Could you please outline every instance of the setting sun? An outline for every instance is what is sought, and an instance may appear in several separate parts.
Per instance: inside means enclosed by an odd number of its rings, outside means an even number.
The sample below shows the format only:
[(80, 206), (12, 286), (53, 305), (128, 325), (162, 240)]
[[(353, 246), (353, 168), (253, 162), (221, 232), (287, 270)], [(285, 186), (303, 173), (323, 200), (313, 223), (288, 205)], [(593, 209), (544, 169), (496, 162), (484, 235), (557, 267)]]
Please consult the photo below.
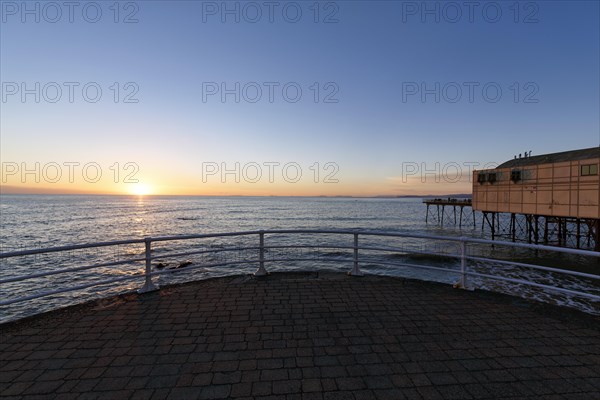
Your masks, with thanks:
[(150, 185), (141, 183), (136, 183), (130, 190), (131, 194), (140, 196), (152, 194), (152, 189)]

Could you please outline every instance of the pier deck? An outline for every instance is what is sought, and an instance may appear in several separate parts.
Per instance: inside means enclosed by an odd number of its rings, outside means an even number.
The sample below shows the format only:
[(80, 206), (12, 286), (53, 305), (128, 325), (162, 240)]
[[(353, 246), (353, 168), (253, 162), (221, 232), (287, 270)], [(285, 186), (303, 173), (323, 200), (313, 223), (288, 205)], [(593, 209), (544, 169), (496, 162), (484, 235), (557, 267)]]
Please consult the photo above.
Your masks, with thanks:
[[(422, 201), (426, 206), (426, 224), (430, 218), (443, 226), (444, 224), (444, 217), (453, 224), (462, 227), (463, 223), (463, 217), (468, 217), (468, 213), (463, 211), (465, 207), (471, 209), (470, 221), (474, 228), (476, 223), (475, 218), (475, 214), (472, 208), (472, 199), (442, 198), (437, 198), (433, 199), (427, 199)], [(450, 214), (446, 216), (446, 206), (450, 210)], [(436, 212), (429, 212), (434, 210), (432, 206), (435, 206)]]
[(445, 199), (439, 198), (435, 198), (437, 199), (429, 199), (423, 200), (423, 203), (429, 205), (434, 205), (455, 206), (472, 206), (472, 200), (470, 199), (463, 199), (449, 198)]
[(593, 399), (600, 393), (600, 319), (565, 309), (543, 307), (507, 296), (457, 290), (444, 285), (395, 278), (371, 276), (356, 278), (337, 273), (280, 273), (261, 278), (243, 276), (220, 278), (171, 287), (141, 295), (127, 295), (79, 306), (0, 326), (0, 398), (180, 399), (253, 398), (266, 399), (512, 399)]

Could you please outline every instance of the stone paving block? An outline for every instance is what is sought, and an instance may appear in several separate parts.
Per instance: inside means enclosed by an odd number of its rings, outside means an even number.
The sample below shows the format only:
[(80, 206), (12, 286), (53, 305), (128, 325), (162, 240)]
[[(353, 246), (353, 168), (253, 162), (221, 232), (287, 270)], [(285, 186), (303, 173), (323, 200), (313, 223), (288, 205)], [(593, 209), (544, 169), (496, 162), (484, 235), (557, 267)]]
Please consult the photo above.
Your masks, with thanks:
[(266, 382), (262, 381), (264, 382), (254, 382), (252, 385), (252, 396), (264, 396), (272, 394), (272, 384), (270, 381)]
[(347, 400), (347, 399), (351, 400), (355, 399), (354, 395), (352, 392), (344, 391), (337, 391), (335, 392), (328, 392), (324, 393), (324, 397), (323, 395), (324, 400)]
[(286, 380), (288, 379), (288, 375), (287, 370), (283, 369), (274, 369), (270, 370), (262, 370), (261, 375), (260, 373), (261, 379), (262, 380), (267, 381)]
[(248, 397), (252, 395), (252, 383), (239, 383), (231, 386), (231, 389), (230, 396), (235, 398), (242, 397)]
[(302, 400), (323, 400), (323, 394), (318, 392), (311, 392), (309, 393), (303, 393), (302, 396)]
[(235, 371), (233, 372), (218, 372), (214, 374), (212, 382), (213, 385), (232, 384), (241, 382), (241, 375), (242, 375), (241, 371)]
[(302, 392), (320, 392), (323, 390), (321, 384), (320, 379), (312, 378), (308, 379), (303, 379), (302, 382)]
[(283, 368), (284, 364), (284, 362), (283, 358), (277, 358), (273, 359), (261, 359), (257, 361), (257, 368), (260, 369), (272, 369)]
[(273, 381), (272, 386), (272, 390), (274, 394), (284, 394), (299, 393), (301, 388), (301, 380), (286, 380), (284, 381)]
[(199, 387), (186, 387), (182, 388), (173, 388), (168, 395), (167, 399), (177, 400), (186, 399), (196, 399), (201, 397), (203, 388)]
[(351, 391), (363, 389), (366, 389), (366, 385), (363, 379), (356, 377), (352, 378), (346, 377), (341, 378), (336, 378), (336, 383), (339, 390), (346, 391)]

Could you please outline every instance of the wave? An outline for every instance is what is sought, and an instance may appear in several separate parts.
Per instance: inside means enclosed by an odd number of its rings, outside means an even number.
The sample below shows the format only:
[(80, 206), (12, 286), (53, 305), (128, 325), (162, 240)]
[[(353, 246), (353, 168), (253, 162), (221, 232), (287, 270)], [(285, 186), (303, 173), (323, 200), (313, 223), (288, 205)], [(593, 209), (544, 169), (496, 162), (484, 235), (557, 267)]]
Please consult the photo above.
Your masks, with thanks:
[(427, 262), (427, 261), (444, 262), (453, 262), (457, 261), (457, 256), (441, 255), (426, 254), (406, 253), (392, 253), (394, 254), (389, 254), (385, 256), (386, 258), (397, 259), (402, 259), (418, 261)]

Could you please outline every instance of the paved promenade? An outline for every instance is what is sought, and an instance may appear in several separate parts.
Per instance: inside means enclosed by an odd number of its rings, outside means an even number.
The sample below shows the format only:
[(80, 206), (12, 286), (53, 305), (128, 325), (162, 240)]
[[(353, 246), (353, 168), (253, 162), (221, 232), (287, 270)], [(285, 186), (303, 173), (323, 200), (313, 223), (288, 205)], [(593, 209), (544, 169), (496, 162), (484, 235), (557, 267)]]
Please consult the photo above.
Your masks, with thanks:
[(446, 285), (374, 276), (355, 278), (333, 273), (285, 273), (257, 279), (249, 276), (221, 278), (169, 288), (143, 295), (127, 295), (40, 316), (20, 323), (0, 326), (0, 398), (63, 399), (243, 399), (497, 399), (600, 399), (600, 319), (582, 316), (569, 310), (535, 306), (504, 296), (458, 290)]

